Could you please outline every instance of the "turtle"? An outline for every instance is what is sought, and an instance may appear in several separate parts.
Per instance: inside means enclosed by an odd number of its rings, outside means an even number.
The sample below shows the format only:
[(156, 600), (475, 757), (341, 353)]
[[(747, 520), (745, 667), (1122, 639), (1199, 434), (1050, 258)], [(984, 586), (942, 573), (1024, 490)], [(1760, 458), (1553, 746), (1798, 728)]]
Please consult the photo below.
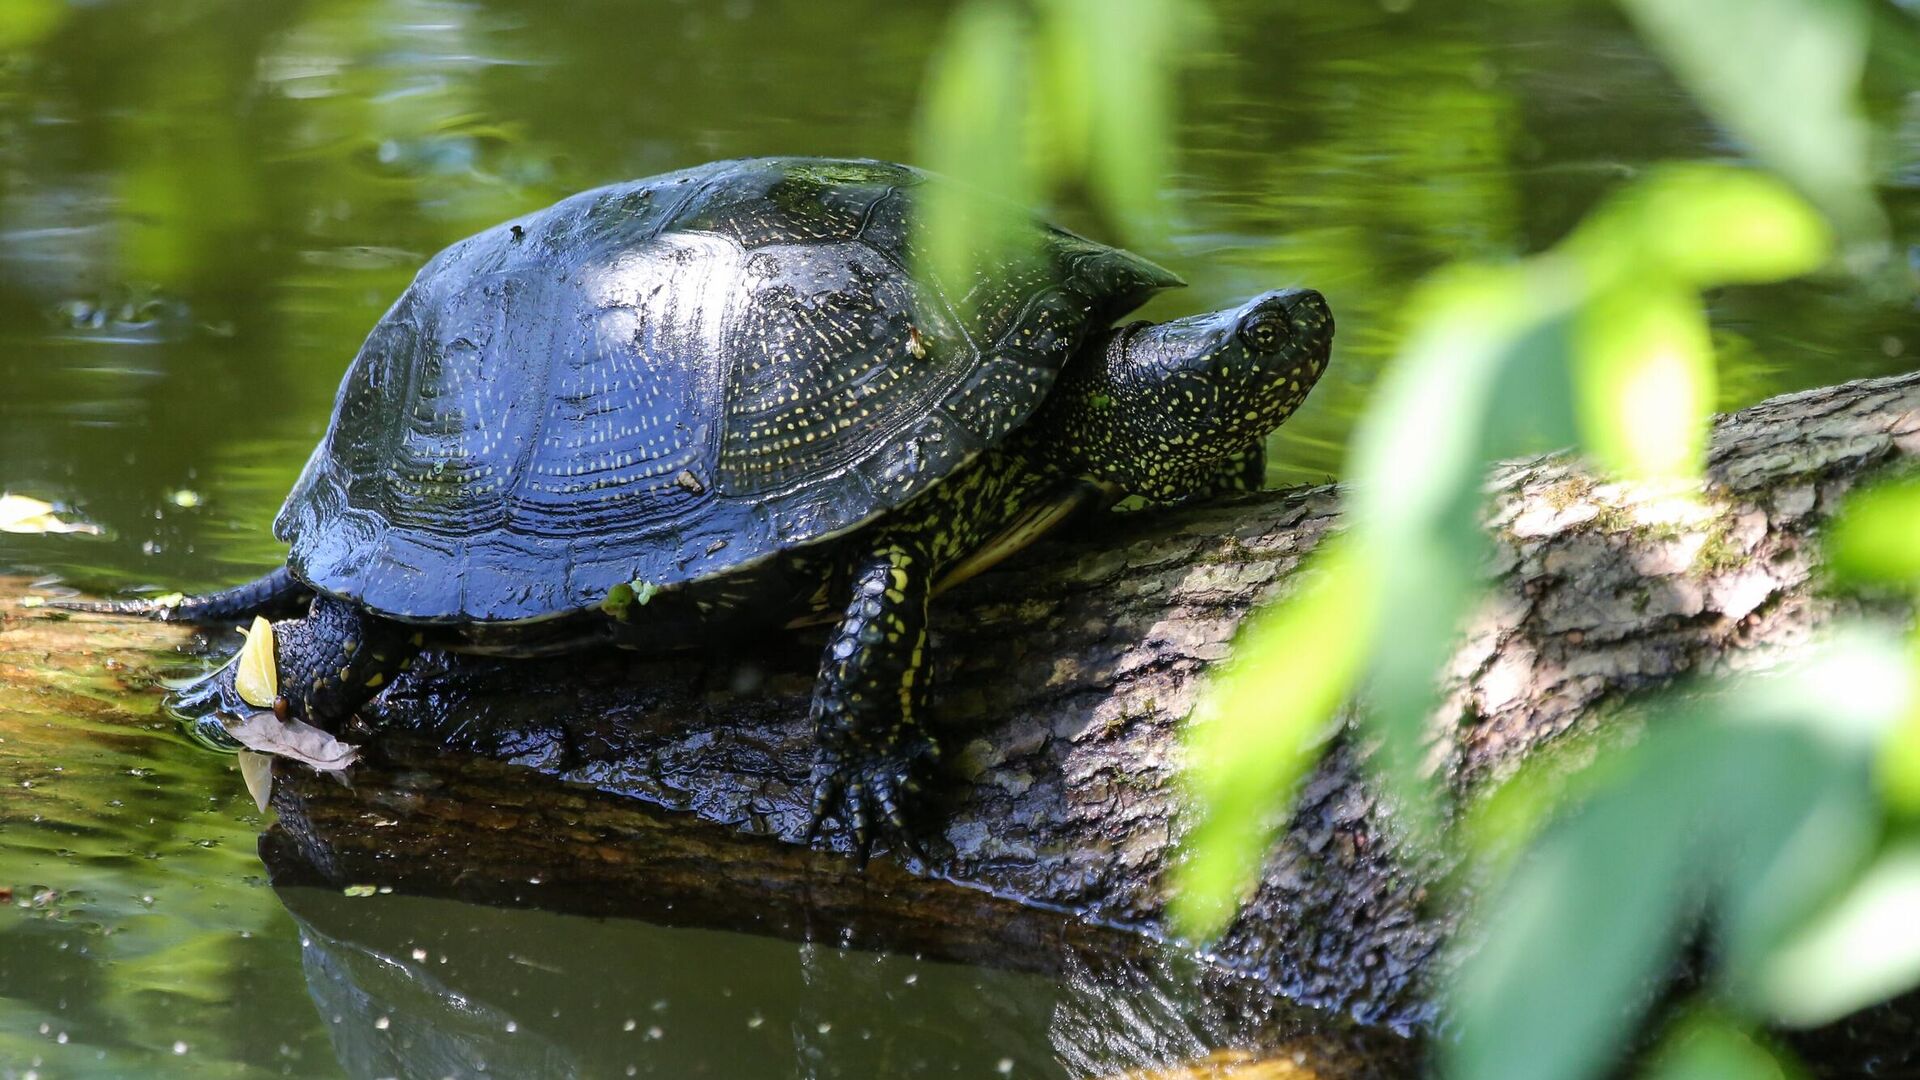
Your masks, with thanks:
[[(984, 256), (968, 277), (928, 273), (914, 214), (941, 177), (872, 159), (761, 158), (718, 162), (583, 192), (455, 243), (430, 259), (369, 334), (341, 381), (330, 422), (273, 524), (288, 561), (259, 581), (166, 606), (123, 600), (117, 608), (207, 623), (264, 612), (294, 615), (274, 645), (283, 713), (335, 730), (427, 648), (527, 656), (603, 642), (638, 648), (685, 647), (747, 623), (830, 623), (809, 708), (817, 742), (809, 832), (867, 855), (877, 827), (909, 845), (908, 813), (940, 751), (927, 729), (929, 603), (934, 594), (987, 568), (1064, 521), (1129, 496), (1168, 503), (1261, 485), (1266, 436), (1299, 406), (1328, 364), (1335, 323), (1321, 294), (1305, 287), (1268, 291), (1227, 309), (1157, 323), (1118, 320), (1181, 278), (1146, 259), (1004, 207), (1016, 243)], [(183, 699), (202, 713), (237, 713), (234, 657)]]

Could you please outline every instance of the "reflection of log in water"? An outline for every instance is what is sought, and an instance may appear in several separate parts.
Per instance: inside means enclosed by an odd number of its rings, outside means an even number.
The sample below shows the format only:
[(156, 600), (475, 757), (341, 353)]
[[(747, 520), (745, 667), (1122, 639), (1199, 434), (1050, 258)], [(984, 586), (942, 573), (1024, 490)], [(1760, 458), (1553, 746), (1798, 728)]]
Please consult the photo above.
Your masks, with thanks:
[[(811, 751), (803, 716), (818, 635), (776, 635), (726, 652), (653, 659), (607, 655), (522, 663), (454, 658), (422, 666), (367, 714), (388, 733), (349, 790), (286, 768), (275, 801), (282, 820), (264, 849), (282, 877), (331, 883), (388, 882), (416, 891), (595, 913), (628, 913), (791, 934), (849, 926), (852, 941), (1055, 970), (1070, 941), (1086, 947), (1159, 924), (1166, 869), (1184, 824), (1176, 787), (1177, 727), (1250, 606), (1285, 589), (1289, 572), (1335, 521), (1336, 492), (1323, 488), (1267, 493), (1201, 507), (1107, 518), (946, 596), (936, 618), (937, 716), (957, 749), (933, 874), (908, 874), (883, 858), (866, 874), (798, 847)], [(1920, 377), (1842, 386), (1776, 400), (1721, 420), (1714, 437), (1712, 508), (1704, 513), (1592, 481), (1554, 459), (1509, 466), (1495, 477), (1496, 591), (1451, 669), (1435, 753), (1459, 792), (1597, 713), (1592, 707), (1689, 671), (1753, 666), (1793, 646), (1848, 602), (1813, 593), (1814, 534), (1842, 493), (1874, 468), (1920, 451)], [(1275, 992), (1391, 1029), (1418, 1028), (1429, 1015), (1425, 980), (1452, 916), (1426, 900), (1434, 867), (1393, 840), (1349, 753), (1340, 750), (1315, 775), (1254, 899), (1218, 949), (1221, 960)]]
[[(1066, 951), (1067, 977), (1057, 981), (929, 961), (903, 954), (879, 956), (758, 936), (663, 929), (629, 919), (597, 923), (535, 911), (502, 910), (401, 896), (354, 899), (329, 890), (283, 889), (281, 895), (299, 926), (309, 992), (330, 1033), (340, 1063), (349, 1076), (660, 1077), (840, 1076), (845, 1077), (971, 1076), (1098, 1077), (1189, 1058), (1254, 1039), (1271, 1003), (1247, 1011), (1201, 993), (1193, 963), (1177, 955), (1142, 955), (1124, 960)], [(1388, 1075), (1354, 1070), (1315, 1072), (1312, 1064), (1327, 1060), (1319, 1044), (1302, 1044), (1294, 1077)]]
[[(262, 840), (262, 853), (280, 885), (384, 882), (403, 892), (450, 894), (487, 904), (634, 917), (681, 927), (750, 930), (773, 938), (891, 949), (896, 956), (967, 962), (1010, 974), (969, 978), (1024, 988), (1013, 1004), (1037, 1008), (982, 1024), (972, 1051), (994, 1048), (990, 1065), (1032, 1040), (1047, 1051), (1020, 1062), (1059, 1062), (1071, 1076), (1094, 1076), (1197, 1058), (1217, 1047), (1255, 1047), (1301, 1061), (1301, 1074), (1353, 1079), (1401, 1075), (1406, 1044), (1278, 1001), (1261, 982), (1204, 966), (1117, 929), (875, 862), (863, 875), (843, 857), (764, 839), (620, 797), (552, 784), (548, 791), (492, 760), (471, 760), (458, 778), (444, 773), (444, 758), (408, 739), (386, 741), (376, 757), (377, 783), (358, 775), (353, 788), (295, 778), (275, 795), (282, 819)], [(599, 995), (611, 980), (627, 995), (639, 967), (674, 969), (653, 990), (669, 996), (703, 985), (703, 959), (686, 942), (730, 939), (675, 936), (620, 922), (544, 942), (495, 911), (516, 956), (538, 946), (563, 955), (540, 966), (597, 973), (577, 990)], [(293, 887), (284, 896), (304, 920), (332, 910), (355, 951), (380, 934), (371, 903)], [(447, 1031), (460, 1044), (470, 987), (430, 991), (455, 1005), (424, 1003), (416, 1030), (434, 1031), (433, 1012), (452, 1008)], [(504, 881), (486, 874), (462, 875), (477, 848), (487, 861), (510, 857), (523, 877)], [(382, 1061), (395, 1036), (358, 1033), (375, 1044), (341, 1048), (343, 1059)], [(776, 968), (793, 962), (793, 949), (767, 940), (748, 967)], [(389, 941), (365, 970), (385, 979), (404, 968)], [(855, 1000), (842, 973), (808, 990), (827, 992), (822, 1002)], [(636, 933), (654, 942), (625, 961), (607, 940)], [(821, 1046), (821, 1075), (867, 1076)], [(342, 851), (335, 837), (340, 829), (391, 843)], [(951, 1003), (944, 1031), (984, 1007)], [(360, 992), (312, 988), (324, 1016), (331, 994)], [(802, 1049), (810, 1040), (800, 1024), (791, 1036)], [(418, 1050), (435, 1053), (436, 1035)], [(544, 915), (530, 925), (557, 925)], [(897, 1011), (885, 1026), (898, 1031)]]
[(630, 1074), (666, 1077), (809, 1075), (858, 1077), (947, 1073), (992, 1077), (1001, 1058), (1018, 1060), (1024, 1071), (1053, 1059), (1046, 1029), (1057, 995), (1048, 980), (740, 935), (666, 930), (630, 919), (600, 923), (530, 911), (504, 911), (408, 897), (347, 898), (337, 893), (292, 888), (281, 895), (300, 924), (309, 989), (323, 1018), (346, 1017), (332, 1029), (339, 1060), (351, 1076), (615, 1077)]

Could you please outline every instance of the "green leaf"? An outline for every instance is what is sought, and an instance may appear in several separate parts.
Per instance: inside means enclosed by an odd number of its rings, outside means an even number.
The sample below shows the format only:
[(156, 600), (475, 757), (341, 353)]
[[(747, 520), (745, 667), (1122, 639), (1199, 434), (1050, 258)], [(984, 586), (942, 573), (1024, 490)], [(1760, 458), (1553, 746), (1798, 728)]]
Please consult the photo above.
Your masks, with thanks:
[[(1920, 818), (1920, 700), (1909, 705), (1901, 719), (1886, 736), (1880, 747), (1876, 769), (1882, 796), (1892, 811), (1908, 818)], [(1909, 637), (1909, 670), (1920, 674), (1920, 630)]]
[[(1454, 996), (1461, 1032), (1449, 1055), (1452, 1075), (1480, 1080), (1574, 1080), (1604, 1073), (1646, 1007), (1648, 982), (1667, 971), (1698, 905), (1720, 906), (1730, 924), (1722, 929), (1738, 952), (1775, 931), (1786, 913), (1801, 914), (1846, 871), (1871, 840), (1875, 823), (1871, 805), (1862, 798), (1854, 762), (1801, 729), (1669, 721), (1631, 751), (1621, 777), (1569, 814), (1520, 865), (1482, 919), (1492, 932), (1463, 965)], [(1778, 888), (1776, 896), (1756, 896), (1761, 887)]]
[(68, 16), (70, 8), (63, 0), (0, 0), (0, 50), (23, 48), (37, 43), (58, 29)]
[(1750, 1033), (1726, 1017), (1708, 1013), (1698, 1013), (1682, 1021), (1651, 1055), (1651, 1066), (1642, 1074), (1645, 1080), (1788, 1080), (1789, 1069), (1773, 1054), (1754, 1041)]
[(1841, 578), (1861, 583), (1899, 584), (1920, 589), (1920, 478), (1908, 478), (1867, 487), (1853, 494), (1847, 500), (1829, 534), (1826, 547), (1829, 567)]
[(1150, 247), (1165, 241), (1163, 199), (1173, 147), (1174, 78), (1191, 43), (1206, 26), (1205, 9), (1191, 0), (1038, 0), (1041, 23), (1035, 69), (1031, 151), (1051, 183), (1068, 185), (1084, 182), (1110, 220), (1135, 243)]
[(1909, 677), (1897, 646), (1877, 634), (1837, 640), (1785, 675), (1754, 678), (1665, 715), (1640, 743), (1612, 757), (1602, 780), (1541, 838), (1476, 917), (1492, 931), (1461, 966), (1453, 995), (1460, 1035), (1449, 1051), (1450, 1075), (1486, 1080), (1575, 1080), (1607, 1071), (1700, 912), (1716, 915), (1718, 980), (1736, 999), (1753, 997), (1776, 947), (1857, 868), (1875, 840), (1879, 817), (1862, 781), (1870, 749), (1907, 703)]
[(1187, 730), (1190, 780), (1203, 812), (1187, 842), (1187, 857), (1177, 871), (1173, 915), (1181, 932), (1205, 939), (1223, 928), (1252, 882), (1300, 778), (1315, 760), (1333, 718), (1351, 690), (1372, 631), (1371, 619), (1379, 601), (1346, 545), (1336, 539), (1312, 555), (1296, 573), (1299, 584), (1287, 602), (1263, 613), (1244, 631), (1231, 668), (1203, 697)]
[(1460, 821), (1459, 833), (1464, 853), (1472, 859), (1478, 872), (1500, 877), (1565, 807), (1586, 799), (1592, 791), (1612, 781), (1610, 769), (1618, 756), (1605, 751), (1591, 732), (1573, 733), (1537, 749), (1512, 776), (1474, 797)]
[(1770, 957), (1759, 980), (1759, 999), (1772, 1015), (1788, 1024), (1806, 1026), (1827, 1023), (1920, 984), (1920, 921), (1913, 916), (1920, 910), (1920, 841), (1908, 840), (1882, 853), (1838, 902)]
[(1710, 333), (1697, 296), (1684, 286), (1665, 284), (1656, 278), (1618, 285), (1590, 301), (1579, 316), (1575, 352), (1575, 378), (1583, 447), (1600, 468), (1628, 479), (1669, 481), (1693, 486), (1703, 477), (1708, 422), (1716, 393)]
[[(1020, 215), (1009, 213), (1009, 207), (1032, 205), (1036, 180), (1023, 135), (1028, 81), (1028, 23), (1013, 7), (995, 0), (975, 0), (956, 11), (943, 48), (934, 61), (924, 95), (919, 127), (920, 158), (927, 167), (958, 182), (922, 188), (919, 224), (926, 263), (915, 271), (949, 283), (969, 283), (983, 267), (1002, 266), (1019, 256), (1032, 228)], [(965, 295), (966, 287), (957, 285), (952, 295)]]
[(1865, 0), (1620, 0), (1645, 37), (1662, 54), (1695, 96), (1763, 161), (1783, 173), (1853, 233), (1877, 232), (1881, 218), (1870, 193), (1869, 132), (1856, 99), (1870, 35), (1871, 12)]
[(1683, 841), (1681, 794), (1654, 769), (1666, 747), (1637, 748), (1627, 776), (1583, 805), (1570, 820), (1559, 825), (1511, 877), (1479, 920), (1492, 930), (1463, 964), (1450, 996), (1459, 1022), (1459, 1036), (1448, 1048), (1448, 1075), (1476, 1080), (1557, 1080), (1598, 1075), (1638, 1014), (1639, 983), (1668, 962), (1678, 945), (1678, 918), (1688, 903), (1688, 845)]
[(1427, 722), (1436, 702), (1436, 674), (1452, 650), (1460, 624), (1475, 597), (1489, 545), (1480, 522), (1485, 469), (1498, 458), (1565, 445), (1574, 439), (1567, 357), (1569, 314), (1579, 278), (1557, 261), (1542, 259), (1524, 267), (1459, 271), (1438, 277), (1413, 300), (1416, 331), (1384, 380), (1354, 437), (1352, 535), (1368, 575), (1378, 581), (1381, 595), (1393, 598), (1392, 641), (1374, 641), (1366, 678), (1370, 705), (1364, 720), (1380, 744), (1374, 760), (1400, 805), (1408, 828), (1420, 833), (1432, 819), (1431, 797), (1420, 774)]
[(1755, 170), (1716, 165), (1664, 166), (1606, 201), (1567, 241), (1567, 250), (1582, 261), (1602, 289), (1619, 284), (1643, 284), (1650, 275), (1700, 287), (1724, 284), (1770, 282), (1814, 272), (1832, 256), (1832, 231), (1807, 202), (1779, 180)]
[(1883, 796), (1892, 810), (1908, 818), (1920, 817), (1920, 710), (1916, 710), (1889, 740), (1878, 761), (1878, 777)]
[(1040, 39), (1033, 57), (1034, 62), (1033, 139), (1029, 148), (1049, 185), (1076, 180), (1091, 171), (1097, 89), (1092, 36), (1084, 30), (1100, 20), (1100, 0), (1042, 0), (1036, 5), (1041, 12)]
[(1092, 166), (1090, 180), (1107, 213), (1138, 243), (1157, 244), (1165, 231), (1160, 199), (1169, 171), (1172, 119), (1172, 54), (1176, 31), (1175, 0), (1105, 0), (1081, 25), (1090, 38), (1089, 58), (1094, 79), (1091, 97)]

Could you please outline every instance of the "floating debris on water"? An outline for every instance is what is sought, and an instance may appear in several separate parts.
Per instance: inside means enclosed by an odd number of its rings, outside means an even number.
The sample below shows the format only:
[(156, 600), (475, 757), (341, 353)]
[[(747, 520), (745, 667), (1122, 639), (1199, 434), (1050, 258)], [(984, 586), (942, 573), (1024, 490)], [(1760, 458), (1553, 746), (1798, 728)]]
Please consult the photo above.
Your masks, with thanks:
[(54, 504), (26, 496), (0, 492), (0, 532), (23, 534), (57, 534), (74, 533), (99, 536), (103, 531), (100, 526), (88, 522), (63, 520)]

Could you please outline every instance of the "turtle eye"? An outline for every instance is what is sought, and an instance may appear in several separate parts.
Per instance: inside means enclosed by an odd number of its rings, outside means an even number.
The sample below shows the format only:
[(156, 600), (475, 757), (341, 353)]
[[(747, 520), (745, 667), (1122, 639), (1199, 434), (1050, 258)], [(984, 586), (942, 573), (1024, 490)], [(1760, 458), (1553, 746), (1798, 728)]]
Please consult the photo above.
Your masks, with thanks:
[(1237, 330), (1239, 337), (1247, 348), (1263, 354), (1275, 351), (1290, 339), (1290, 327), (1283, 313), (1270, 310), (1255, 312), (1241, 322)]

